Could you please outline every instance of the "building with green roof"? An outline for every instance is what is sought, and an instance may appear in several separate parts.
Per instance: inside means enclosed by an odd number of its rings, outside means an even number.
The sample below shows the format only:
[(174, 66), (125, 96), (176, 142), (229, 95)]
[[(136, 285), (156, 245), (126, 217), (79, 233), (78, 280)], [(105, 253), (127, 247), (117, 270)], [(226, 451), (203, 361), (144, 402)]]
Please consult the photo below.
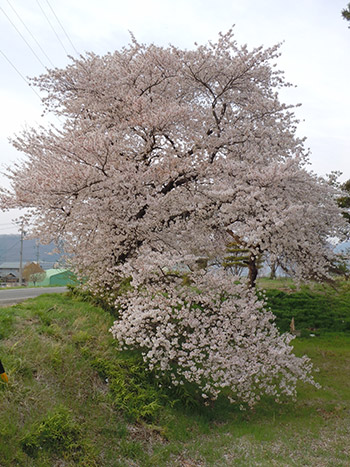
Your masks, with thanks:
[[(35, 284), (38, 286), (64, 286), (76, 283), (76, 279), (74, 274), (70, 271), (66, 269), (49, 269), (44, 272), (46, 272), (46, 276), (44, 280)], [(32, 285), (31, 283), (28, 285)]]

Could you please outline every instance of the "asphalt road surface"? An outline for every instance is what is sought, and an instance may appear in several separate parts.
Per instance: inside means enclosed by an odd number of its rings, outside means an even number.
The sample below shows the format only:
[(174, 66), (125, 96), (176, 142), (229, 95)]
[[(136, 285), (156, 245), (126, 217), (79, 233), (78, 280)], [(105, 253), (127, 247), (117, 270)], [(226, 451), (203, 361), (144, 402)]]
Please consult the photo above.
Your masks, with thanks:
[(67, 291), (67, 287), (45, 287), (41, 288), (24, 288), (5, 290), (7, 289), (0, 289), (0, 306), (9, 306), (23, 301), (27, 299), (36, 297), (43, 294), (52, 293), (62, 293)]

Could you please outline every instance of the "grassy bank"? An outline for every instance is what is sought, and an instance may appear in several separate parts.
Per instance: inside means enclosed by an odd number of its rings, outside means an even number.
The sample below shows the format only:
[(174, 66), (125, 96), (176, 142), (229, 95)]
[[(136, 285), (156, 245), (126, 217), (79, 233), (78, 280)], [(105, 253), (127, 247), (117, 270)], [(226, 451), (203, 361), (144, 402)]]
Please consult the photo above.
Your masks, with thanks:
[(282, 332), (289, 331), (292, 318), (294, 318), (296, 328), (300, 331), (302, 336), (308, 336), (312, 334), (320, 335), (331, 332), (339, 332), (350, 333), (350, 284), (346, 282), (340, 282), (333, 285), (322, 284), (300, 285), (298, 288), (291, 279), (283, 278), (276, 280), (261, 279), (259, 282), (259, 287), (265, 289), (267, 301), (276, 316), (276, 324)]
[[(350, 380), (347, 376), (350, 369), (350, 336), (344, 332), (323, 333), (311, 338), (298, 338), (295, 342), (295, 352), (300, 355), (307, 353), (320, 370), (316, 377), (324, 388), (320, 390), (300, 385), (298, 402), (278, 405), (271, 400), (264, 399), (253, 411), (242, 412), (220, 400), (214, 407), (202, 408), (193, 403), (186, 407), (183, 402), (183, 394), (175, 394), (159, 387), (147, 373), (137, 355), (119, 355), (117, 345), (108, 332), (113, 320), (110, 314), (97, 307), (63, 295), (47, 295), (7, 308), (0, 309), (0, 357), (9, 376), (9, 384), (0, 383), (0, 466), (166, 466), (213, 466), (286, 465), (347, 466), (350, 455), (348, 444), (350, 432)], [(340, 294), (347, 302), (347, 292), (343, 290)]]

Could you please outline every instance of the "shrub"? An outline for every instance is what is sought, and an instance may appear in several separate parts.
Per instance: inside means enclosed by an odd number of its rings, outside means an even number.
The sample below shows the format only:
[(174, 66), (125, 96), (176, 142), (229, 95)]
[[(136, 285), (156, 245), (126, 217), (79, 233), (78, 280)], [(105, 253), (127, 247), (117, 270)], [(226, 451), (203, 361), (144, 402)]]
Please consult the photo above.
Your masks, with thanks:
[(83, 466), (90, 466), (95, 465), (94, 458), (91, 447), (84, 439), (81, 426), (75, 421), (67, 408), (60, 406), (54, 411), (48, 414), (45, 419), (40, 422), (33, 425), (28, 433), (22, 438), (21, 443), (23, 451), (31, 457), (35, 457), (41, 452), (45, 451), (51, 454), (61, 456), (77, 462), (83, 461)]
[(110, 360), (103, 358), (96, 358), (90, 361), (91, 364), (105, 380), (108, 384), (113, 404), (116, 409), (121, 410), (128, 418), (136, 420), (143, 419), (151, 421), (157, 418), (164, 404), (166, 396), (161, 391), (157, 390), (156, 383), (139, 354), (135, 353), (131, 355), (124, 356), (124, 361), (123, 358)]
[(119, 312), (118, 307), (115, 306), (115, 299), (126, 292), (131, 289), (130, 283), (132, 278), (126, 278), (118, 283), (118, 287), (112, 290), (112, 289), (107, 287), (106, 289), (100, 288), (96, 291), (93, 292), (83, 285), (75, 286), (77, 285), (68, 285), (68, 294), (73, 298), (91, 303), (92, 305), (97, 306), (112, 314), (115, 318), (119, 316)]
[(263, 393), (273, 395), (277, 401), (283, 395), (295, 397), (296, 391), (296, 383), (298, 379), (317, 385), (311, 375), (312, 364), (307, 357), (297, 358), (292, 352), (292, 348), (289, 344), (293, 337), (287, 333), (281, 336), (273, 322), (274, 318), (271, 312), (264, 310), (264, 302), (258, 299), (253, 291), (247, 286), (218, 273), (211, 275), (198, 275), (193, 281), (191, 286), (179, 285), (171, 288), (152, 285), (137, 291), (130, 291), (124, 300), (120, 320), (116, 321), (111, 329), (113, 334), (125, 348), (134, 348), (141, 349), (143, 357), (149, 368), (162, 375), (169, 374), (173, 385), (182, 385), (186, 382), (195, 383), (201, 392), (202, 398), (215, 400), (224, 388), (230, 401), (243, 401), (253, 406)]

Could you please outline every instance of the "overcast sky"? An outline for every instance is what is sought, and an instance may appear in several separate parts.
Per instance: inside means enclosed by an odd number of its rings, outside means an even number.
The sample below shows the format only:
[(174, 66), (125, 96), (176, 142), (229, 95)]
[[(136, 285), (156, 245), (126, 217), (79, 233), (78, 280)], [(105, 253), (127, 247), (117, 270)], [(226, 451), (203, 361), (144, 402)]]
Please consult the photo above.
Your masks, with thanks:
[[(65, 67), (69, 62), (67, 55), (77, 56), (77, 52), (93, 51), (101, 55), (127, 45), (130, 39), (129, 30), (135, 35), (138, 41), (166, 46), (170, 43), (183, 48), (193, 48), (194, 42), (203, 43), (210, 39), (215, 40), (220, 31), (225, 32), (234, 24), (237, 43), (252, 47), (263, 45), (267, 47), (283, 41), (282, 55), (278, 62), (279, 68), (285, 71), (286, 79), (297, 86), (283, 93), (282, 100), (291, 103), (302, 103), (295, 113), (300, 118), (299, 135), (308, 137), (306, 145), (312, 152), (310, 169), (322, 176), (335, 169), (343, 172), (343, 180), (350, 179), (350, 89), (350, 24), (341, 18), (341, 10), (345, 8), (348, 0), (124, 0), (0, 0), (0, 104), (0, 163), (2, 167), (19, 159), (21, 155), (12, 148), (7, 139), (27, 126), (35, 126), (42, 123), (40, 99), (27, 84), (24, 77), (35, 76), (45, 72), (45, 67)], [(12, 220), (19, 212), (0, 213), (0, 234), (17, 232)], [(7, 186), (7, 181), (0, 176), (0, 184)]]

